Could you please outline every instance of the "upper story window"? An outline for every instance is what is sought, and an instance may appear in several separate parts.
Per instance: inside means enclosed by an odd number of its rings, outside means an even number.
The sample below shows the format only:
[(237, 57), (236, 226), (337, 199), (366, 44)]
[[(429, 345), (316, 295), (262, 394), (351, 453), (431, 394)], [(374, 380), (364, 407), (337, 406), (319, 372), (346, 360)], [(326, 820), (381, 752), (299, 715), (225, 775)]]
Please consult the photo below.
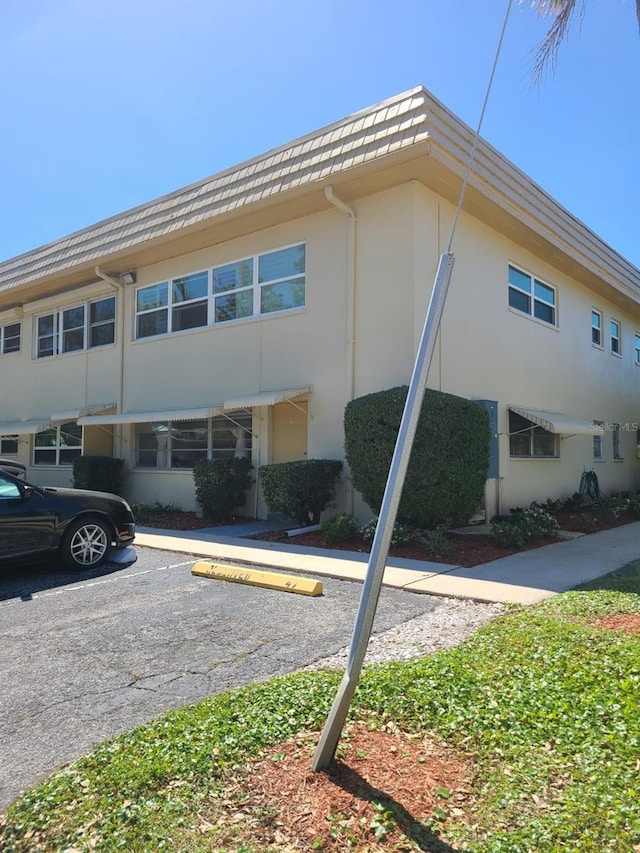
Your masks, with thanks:
[(59, 466), (72, 465), (75, 458), (79, 457), (82, 452), (82, 427), (75, 422), (68, 422), (36, 434), (34, 438), (34, 446), (33, 465)]
[(509, 411), (509, 440), (511, 457), (558, 457), (558, 448), (557, 435), (547, 430), (515, 412)]
[(591, 311), (592, 343), (598, 347), (602, 347), (602, 313), (594, 309)]
[(115, 340), (115, 296), (81, 304), (37, 317), (35, 330), (36, 342), (36, 359), (112, 344)]
[(20, 322), (0, 326), (0, 355), (16, 352), (20, 350), (21, 332), (21, 326)]
[(514, 309), (550, 325), (556, 326), (556, 290), (529, 274), (509, 264), (509, 306)]
[(244, 411), (229, 412), (229, 417), (217, 416), (210, 419), (137, 424), (135, 428), (135, 463), (137, 467), (191, 469), (201, 459), (217, 458), (222, 456), (251, 458), (252, 415)]
[(634, 359), (636, 364), (640, 366), (640, 334), (636, 332), (634, 338)]
[(214, 325), (220, 323), (303, 307), (305, 303), (305, 244), (298, 244), (216, 267), (212, 269), (138, 289), (136, 296), (136, 339), (143, 338)]
[(621, 355), (621, 325), (619, 321), (611, 319), (610, 324), (610, 346), (612, 354)]

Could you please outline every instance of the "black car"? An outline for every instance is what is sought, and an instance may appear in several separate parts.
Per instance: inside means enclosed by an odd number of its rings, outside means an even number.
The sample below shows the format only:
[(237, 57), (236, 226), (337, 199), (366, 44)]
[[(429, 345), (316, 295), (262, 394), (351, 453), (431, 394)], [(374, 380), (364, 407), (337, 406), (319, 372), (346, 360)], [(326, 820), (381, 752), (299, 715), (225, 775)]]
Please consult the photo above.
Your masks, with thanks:
[(0, 458), (0, 471), (4, 471), (22, 479), (26, 479), (26, 468), (23, 464), (11, 459), (4, 459)]
[(111, 549), (124, 547), (134, 542), (135, 524), (131, 509), (124, 499), (113, 494), (76, 489), (35, 486), (0, 469), (0, 565), (10, 560), (48, 554), (57, 554), (65, 567), (75, 569), (88, 569), (97, 567), (106, 559)]

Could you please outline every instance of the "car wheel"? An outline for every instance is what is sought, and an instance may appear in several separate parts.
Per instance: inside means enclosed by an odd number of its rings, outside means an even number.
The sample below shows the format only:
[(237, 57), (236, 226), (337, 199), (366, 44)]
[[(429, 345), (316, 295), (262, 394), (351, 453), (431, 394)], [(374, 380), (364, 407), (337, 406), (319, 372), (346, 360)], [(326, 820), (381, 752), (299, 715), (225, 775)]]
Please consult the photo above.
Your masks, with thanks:
[(111, 543), (111, 533), (108, 524), (99, 518), (87, 517), (73, 522), (67, 530), (61, 545), (60, 552), (62, 561), (66, 568), (83, 570), (97, 567), (106, 559)]

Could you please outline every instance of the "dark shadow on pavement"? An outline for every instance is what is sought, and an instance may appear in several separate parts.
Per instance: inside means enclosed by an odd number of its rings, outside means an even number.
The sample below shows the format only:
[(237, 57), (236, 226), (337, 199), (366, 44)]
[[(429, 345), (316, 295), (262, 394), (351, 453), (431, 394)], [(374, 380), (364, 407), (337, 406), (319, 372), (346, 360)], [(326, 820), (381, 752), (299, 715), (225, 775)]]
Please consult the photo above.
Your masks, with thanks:
[(83, 571), (70, 571), (60, 567), (55, 558), (40, 558), (36, 560), (16, 562), (9, 566), (0, 566), (0, 601), (19, 599), (26, 602), (30, 601), (36, 594), (75, 584), (83, 583), (110, 575), (135, 563), (136, 559), (135, 550), (132, 548), (128, 550), (126, 561), (122, 561), (122, 555), (117, 555), (117, 559), (111, 559), (95, 569)]

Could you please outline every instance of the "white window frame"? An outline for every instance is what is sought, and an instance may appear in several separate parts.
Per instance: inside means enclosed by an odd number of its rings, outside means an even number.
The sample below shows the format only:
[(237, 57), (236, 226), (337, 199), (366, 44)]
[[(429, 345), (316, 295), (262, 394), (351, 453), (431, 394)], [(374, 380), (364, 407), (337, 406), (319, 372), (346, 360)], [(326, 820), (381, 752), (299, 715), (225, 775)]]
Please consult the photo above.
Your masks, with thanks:
[[(8, 354), (20, 352), (21, 347), (22, 331), (21, 323), (18, 319), (13, 321), (0, 325), (0, 355), (8, 355)], [(18, 326), (18, 335), (12, 335), (9, 340), (13, 340), (17, 337), (18, 344), (16, 348), (7, 349), (7, 330), (15, 326)]]
[(634, 336), (634, 361), (637, 366), (640, 366), (640, 332), (635, 331)]
[(612, 434), (612, 459), (615, 461), (621, 461), (625, 458), (622, 452), (621, 429), (620, 424), (613, 424), (611, 432)]
[[(508, 305), (510, 310), (522, 316), (526, 316), (547, 327), (558, 328), (558, 293), (557, 288), (514, 263), (509, 262), (508, 267)], [(529, 279), (531, 286), (528, 292), (511, 281), (510, 270)], [(528, 310), (524, 310), (511, 304), (511, 291), (524, 297), (528, 302)], [(553, 322), (549, 321), (536, 315), (536, 304), (552, 309)], [(549, 301), (536, 293), (536, 284), (553, 292), (553, 302)]]
[[(307, 264), (306, 259), (306, 241), (301, 241), (217, 264), (207, 270), (201, 270), (142, 286), (137, 288), (135, 294), (135, 315), (134, 338), (137, 342), (169, 335), (184, 333), (272, 316), (301, 311), (306, 307), (306, 297), (301, 305), (269, 311), (262, 310), (262, 296), (265, 289), (301, 279), (306, 289)], [(304, 271), (265, 281), (260, 281), (260, 259), (276, 253), (304, 246)], [(242, 316), (216, 320), (216, 300), (228, 296), (233, 296), (241, 293), (251, 293), (252, 313)], [(217, 270), (241, 264), (251, 262), (251, 283), (215, 292), (215, 275)], [(206, 298), (201, 296), (187, 302), (174, 302), (174, 284), (181, 279), (207, 274), (208, 284)], [(196, 326), (174, 330), (174, 312), (177, 308), (191, 304), (205, 303), (207, 304), (207, 322)], [(141, 317), (164, 311), (166, 315), (166, 329), (152, 334), (140, 334)], [(166, 287), (166, 297), (164, 302), (155, 304), (148, 308), (139, 308), (139, 298), (142, 293)]]
[[(594, 461), (604, 461), (604, 451), (603, 432), (598, 432), (593, 434), (593, 457)], [(594, 419), (592, 422), (594, 426), (604, 427), (605, 426), (604, 422), (600, 421)]]
[[(618, 357), (622, 357), (622, 325), (620, 321), (615, 318), (610, 318), (610, 348), (611, 354)], [(617, 334), (614, 334), (614, 326), (617, 326)]]
[[(591, 313), (592, 345), (597, 348), (603, 349), (603, 313), (597, 309), (592, 308)], [(598, 317), (598, 326), (594, 322), (594, 317)], [(598, 340), (594, 339), (597, 334)]]
[[(38, 436), (44, 435), (48, 430), (43, 433), (35, 434), (32, 449), (32, 456), (33, 466), (41, 468), (46, 467), (63, 467), (67, 468), (72, 466), (73, 460), (82, 454), (83, 443), (84, 439), (84, 430), (81, 426), (81, 431), (80, 444), (64, 444), (62, 441), (62, 435), (67, 432), (65, 428), (71, 424), (76, 425), (75, 421), (71, 421), (49, 428), (56, 431), (55, 445), (37, 447)], [(49, 453), (55, 450), (55, 462), (36, 462), (38, 452)], [(61, 455), (63, 452), (68, 453), (70, 450), (73, 454), (73, 459), (70, 461), (61, 462)]]
[[(253, 416), (245, 410), (231, 411), (224, 415), (217, 415), (211, 418), (192, 421), (197, 430), (206, 432), (207, 443), (206, 448), (195, 449), (203, 460), (231, 456), (251, 459), (253, 428)], [(193, 471), (193, 466), (172, 466), (173, 452), (179, 452), (179, 448), (174, 447), (174, 424), (183, 424), (189, 422), (177, 420), (148, 424), (134, 424), (134, 467), (138, 469), (168, 471)], [(233, 437), (235, 445), (221, 448), (216, 447), (216, 432), (236, 432)], [(157, 437), (164, 436), (164, 441), (157, 441), (157, 448), (140, 448), (139, 435), (149, 435), (152, 431)], [(148, 453), (156, 451), (156, 465), (139, 464), (140, 453)], [(137, 427), (151, 427), (150, 430), (138, 431)], [(193, 451), (195, 448), (186, 448), (186, 452)], [(201, 426), (206, 419), (206, 427)], [(181, 432), (188, 431), (181, 427)]]
[[(116, 336), (116, 324), (117, 304), (115, 294), (81, 302), (39, 314), (34, 317), (34, 350), (33, 357), (37, 360), (76, 353), (98, 348), (115, 345)], [(113, 319), (91, 322), (91, 306), (107, 301), (113, 301)], [(112, 323), (113, 329), (113, 341), (92, 345), (91, 340), (93, 329)], [(78, 324), (67, 329), (64, 328), (65, 316), (76, 310), (82, 310), (82, 324)], [(82, 347), (65, 347), (65, 335), (69, 334), (82, 330)], [(39, 321), (51, 318), (53, 332), (49, 335), (39, 335)], [(40, 341), (52, 337), (51, 351), (40, 353)]]
[[(556, 459), (560, 457), (558, 435), (545, 429), (541, 426), (520, 415), (513, 412), (509, 411), (509, 454), (511, 459), (526, 459), (545, 460)], [(523, 435), (529, 432), (528, 441), (530, 450), (526, 453), (514, 453), (513, 448), (512, 437), (518, 435)], [(554, 450), (553, 454), (540, 454), (535, 452), (536, 446), (536, 438), (548, 438), (550, 435), (553, 439)], [(518, 418), (523, 422), (527, 422), (529, 426), (521, 428), (515, 432), (511, 431), (511, 417)]]

